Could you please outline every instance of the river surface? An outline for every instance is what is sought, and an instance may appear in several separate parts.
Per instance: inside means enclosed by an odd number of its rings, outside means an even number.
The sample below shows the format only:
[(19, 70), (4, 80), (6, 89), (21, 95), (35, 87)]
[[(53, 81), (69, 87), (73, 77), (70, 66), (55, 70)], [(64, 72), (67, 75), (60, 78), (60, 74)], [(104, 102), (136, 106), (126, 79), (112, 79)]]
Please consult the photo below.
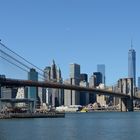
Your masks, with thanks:
[(95, 112), (93, 113), (80, 113), (66, 114), (65, 118), (51, 118), (29, 119), (18, 119), (0, 120), (0, 140), (139, 140), (140, 138), (140, 112), (127, 112), (123, 113), (119, 112)]

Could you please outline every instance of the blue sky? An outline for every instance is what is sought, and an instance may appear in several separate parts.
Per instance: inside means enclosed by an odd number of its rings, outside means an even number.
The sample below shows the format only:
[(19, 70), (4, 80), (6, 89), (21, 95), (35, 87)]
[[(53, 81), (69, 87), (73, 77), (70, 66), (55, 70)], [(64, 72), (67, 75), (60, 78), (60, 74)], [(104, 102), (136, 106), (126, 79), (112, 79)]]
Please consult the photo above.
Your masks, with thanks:
[[(11, 0), (0, 0), (0, 37), (3, 43), (13, 50), (20, 54), (27, 59), (41, 68), (44, 69), (45, 66), (51, 65), (53, 58), (61, 69), (64, 79), (69, 77), (69, 63), (77, 63), (81, 65), (81, 72), (91, 74), (97, 70), (97, 64), (106, 64), (106, 76), (107, 84), (113, 84), (120, 78), (128, 76), (128, 51), (130, 47), (131, 39), (133, 37), (133, 45), (137, 55), (137, 77), (140, 76), (140, 60), (139, 56), (140, 50), (140, 2), (139, 0)], [(1, 73), (8, 73), (8, 76), (13, 75), (14, 71), (10, 70), (2, 65), (0, 69)]]

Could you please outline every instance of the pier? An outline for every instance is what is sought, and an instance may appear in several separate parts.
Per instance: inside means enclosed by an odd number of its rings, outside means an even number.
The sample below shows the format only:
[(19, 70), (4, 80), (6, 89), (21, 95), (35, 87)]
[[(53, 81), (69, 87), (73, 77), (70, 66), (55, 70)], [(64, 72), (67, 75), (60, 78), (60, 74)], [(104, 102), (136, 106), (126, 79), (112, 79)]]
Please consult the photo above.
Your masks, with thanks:
[(0, 114), (0, 119), (7, 119), (20, 118), (18, 119), (23, 118), (21, 119), (28, 118), (64, 118), (65, 117), (65, 113), (51, 112), (47, 112), (49, 113), (9, 113), (5, 114), (7, 113), (3, 114)]

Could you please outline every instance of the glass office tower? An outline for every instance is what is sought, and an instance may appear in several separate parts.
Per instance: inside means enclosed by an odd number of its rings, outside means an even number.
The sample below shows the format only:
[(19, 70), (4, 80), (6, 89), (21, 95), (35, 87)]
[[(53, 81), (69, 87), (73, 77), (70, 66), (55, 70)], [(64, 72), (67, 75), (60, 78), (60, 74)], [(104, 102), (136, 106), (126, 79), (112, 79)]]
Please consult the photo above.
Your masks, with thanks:
[(105, 79), (106, 81), (105, 76), (105, 65), (103, 64), (98, 64), (97, 67), (97, 72), (100, 72), (102, 75), (102, 83), (105, 84)]
[[(128, 76), (129, 78), (133, 78), (133, 83), (135, 87), (136, 85), (136, 54), (135, 50), (131, 47), (131, 48), (128, 53)], [(132, 45), (131, 44), (131, 46), (132, 46)]]
[[(36, 100), (37, 99), (38, 89), (37, 87), (28, 87), (28, 97), (29, 99), (33, 99)], [(36, 72), (36, 70), (32, 68), (32, 70), (31, 68), (29, 73), (28, 71), (28, 80), (37, 81), (38, 81), (38, 72)]]

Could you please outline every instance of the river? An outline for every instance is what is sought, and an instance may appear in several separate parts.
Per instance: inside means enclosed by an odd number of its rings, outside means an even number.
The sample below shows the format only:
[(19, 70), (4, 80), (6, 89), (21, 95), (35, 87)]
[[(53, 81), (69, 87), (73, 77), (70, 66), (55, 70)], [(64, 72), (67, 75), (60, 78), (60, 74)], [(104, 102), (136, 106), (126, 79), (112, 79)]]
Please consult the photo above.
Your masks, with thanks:
[(0, 140), (136, 140), (140, 139), (140, 112), (96, 112), (92, 113), (78, 113), (66, 114), (65, 118), (51, 118), (31, 119), (14, 119), (0, 120)]

